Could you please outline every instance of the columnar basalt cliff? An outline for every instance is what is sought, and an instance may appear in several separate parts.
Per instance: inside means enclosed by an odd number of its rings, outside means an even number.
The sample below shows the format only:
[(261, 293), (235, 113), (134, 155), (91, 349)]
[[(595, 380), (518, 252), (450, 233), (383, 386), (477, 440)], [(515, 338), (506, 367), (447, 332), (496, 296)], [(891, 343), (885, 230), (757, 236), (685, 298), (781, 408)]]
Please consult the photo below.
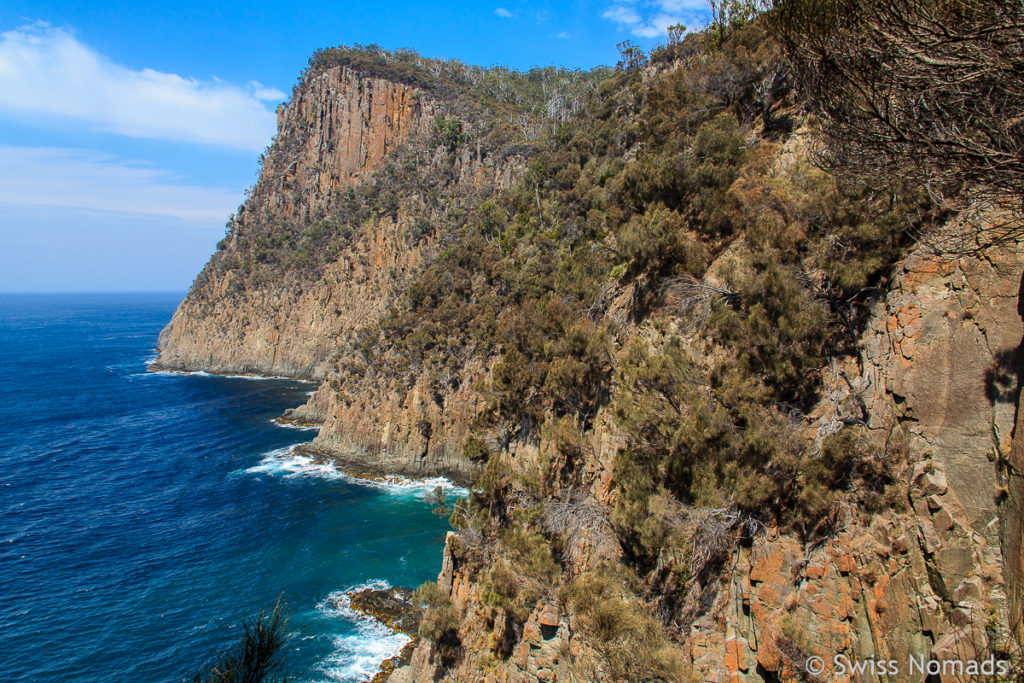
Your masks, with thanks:
[(414, 268), (417, 259), (396, 244), (397, 224), (378, 225), (360, 238), (344, 261), (326, 266), (318, 279), (294, 277), (261, 283), (251, 276), (250, 253), (240, 252), (238, 244), (302, 229), (327, 213), (338, 195), (372, 173), (395, 148), (412, 135), (423, 135), (431, 124), (435, 106), (423, 99), (421, 90), (376, 78), (363, 78), (344, 67), (335, 67), (305, 80), (290, 102), (278, 109), (278, 136), (265, 155), (260, 180), (229, 225), (229, 234), (160, 338), (157, 368), (262, 374), (306, 378), (320, 377), (336, 337), (373, 318), (395, 280), (391, 271)]
[(1022, 244), (1010, 239), (965, 253), (945, 254), (930, 246), (960, 223), (923, 192), (894, 182), (886, 191), (837, 179), (811, 164), (814, 139), (778, 46), (756, 20), (731, 30), (690, 35), (643, 58), (628, 52), (618, 69), (581, 73), (480, 69), (372, 49), (319, 52), (279, 115), (279, 131), (256, 186), (160, 340), (159, 368), (282, 375), (320, 380), (316, 394), (283, 417), (321, 427), (306, 450), (358, 475), (446, 476), (473, 485), (469, 499), (455, 503), (439, 581), (416, 594), (425, 611), (412, 660), (389, 673), (391, 681), (475, 680), (504, 681), (608, 680), (794, 681), (807, 679), (807, 662), (822, 657), (821, 679), (857, 680), (835, 662), (896, 660), (887, 680), (919, 680), (909, 662), (995, 655), (1016, 662), (1009, 627), (1021, 601), (1020, 413)]
[[(355, 329), (375, 321), (412, 273), (436, 247), (438, 209), (429, 205), (438, 199), (404, 191), (387, 210), (359, 216), (363, 224), (338, 224), (335, 220), (358, 187), (401, 150), (406, 163), (416, 163), (421, 174), (446, 175), (440, 191), (446, 195), (463, 196), (509, 185), (519, 166), (516, 158), (481, 158), (480, 150), (462, 150), (450, 160), (436, 150), (432, 136), (437, 117), (453, 108), (415, 87), (377, 77), (362, 76), (346, 66), (335, 66), (303, 78), (291, 101), (278, 107), (278, 136), (265, 154), (259, 180), (228, 226), (228, 234), (160, 338), (155, 369), (257, 374), (316, 379), (324, 377), (328, 358)], [(305, 259), (295, 265), (280, 258), (281, 251), (292, 257), (297, 249)], [(334, 253), (309, 255), (320, 248)]]

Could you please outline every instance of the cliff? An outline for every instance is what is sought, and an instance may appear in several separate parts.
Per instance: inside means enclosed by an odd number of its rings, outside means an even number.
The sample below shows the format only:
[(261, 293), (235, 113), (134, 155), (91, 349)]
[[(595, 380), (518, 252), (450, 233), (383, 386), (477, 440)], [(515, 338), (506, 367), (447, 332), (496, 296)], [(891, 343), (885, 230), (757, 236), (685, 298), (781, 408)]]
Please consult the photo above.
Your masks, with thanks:
[[(480, 80), (486, 71), (407, 55), (383, 58), (378, 53), (340, 48), (318, 52), (288, 101), (278, 108), (278, 133), (263, 157), (259, 180), (228, 225), (227, 235), (160, 336), (153, 369), (325, 379), (337, 366), (339, 357), (351, 357), (363, 334), (395, 306), (417, 272), (455, 238), (464, 204), (509, 188), (523, 169), (530, 139), (546, 117), (535, 114), (536, 103), (509, 89), (509, 79), (524, 78), (501, 69), (495, 83)], [(309, 404), (288, 412), (286, 419), (326, 425), (309, 450), (345, 461), (355, 471), (431, 476), (442, 473), (467, 483), (475, 465), (462, 457), (462, 445), (476, 411), (468, 386), (442, 410), (425, 374), (409, 380), (418, 387), (415, 391), (366, 378), (360, 387), (350, 380), (343, 392), (338, 378), (323, 386)], [(563, 97), (565, 87), (591, 77), (546, 68), (526, 77), (544, 83), (550, 97)], [(561, 100), (548, 113), (558, 115), (571, 104)]]
[(335, 67), (306, 80), (291, 101), (278, 109), (278, 134), (264, 158), (259, 181), (230, 223), (228, 235), (159, 339), (156, 367), (177, 370), (203, 370), (219, 373), (247, 373), (305, 378), (323, 377), (323, 363), (333, 349), (332, 340), (379, 314), (381, 296), (396, 283), (390, 273), (415, 267), (417, 255), (397, 252), (397, 224), (379, 225), (359, 236), (345, 262), (328, 264), (317, 279), (297, 277), (271, 283), (255, 282), (248, 259), (253, 257), (239, 245), (279, 231), (299, 231), (327, 212), (334, 198), (377, 168), (392, 150), (413, 134), (422, 134), (432, 122), (433, 105), (421, 101), (422, 91), (376, 78), (363, 78), (344, 67)]
[(453, 507), (442, 572), (429, 594), (416, 650), (388, 680), (639, 680), (796, 681), (819, 656), (821, 679), (854, 680), (835, 661), (897, 660), (891, 680), (913, 680), (910, 658), (941, 661), (993, 653), (1013, 659), (1009, 626), (1021, 605), (1021, 496), (1017, 472), (1023, 245), (1011, 240), (969, 253), (943, 254), (930, 246), (958, 223), (917, 188), (895, 184), (884, 192), (835, 178), (812, 165), (814, 138), (777, 47), (754, 21), (727, 37), (697, 33), (616, 70), (579, 74), (540, 69), (526, 74), (423, 60), (411, 54), (338, 49), (317, 54), (279, 115), (279, 131), (256, 186), (161, 339), (157, 367), (320, 379), (316, 395), (285, 417), (322, 426), (307, 450), (356, 474), (444, 475), (473, 485), (473, 494)]
[[(972, 680), (953, 665), (994, 655), (1013, 662), (1007, 633), (1012, 620), (1008, 594), (1019, 589), (1020, 520), (1011, 468), (1003, 465), (1018, 446), (1013, 438), (1017, 414), (1021, 321), (1018, 285), (1024, 265), (1024, 244), (1017, 243), (981, 258), (950, 260), (919, 246), (894, 266), (889, 291), (874, 304), (858, 341), (861, 361), (848, 358), (831, 366), (822, 400), (807, 415), (806, 429), (817, 437), (861, 422), (885, 442), (899, 441), (905, 457), (894, 480), (894, 500), (882, 513), (860, 502), (833, 507), (830, 533), (813, 539), (771, 523), (740, 534), (724, 510), (677, 509), (677, 528), (692, 542), (684, 560), (686, 584), (670, 622), (678, 643), (666, 680), (734, 681), (863, 680), (916, 680), (928, 674), (928, 662), (948, 663), (941, 680)], [(462, 621), (463, 656), (453, 669), (435, 645), (420, 642), (409, 665), (397, 670), (389, 680), (403, 682), (472, 678), (470, 672), (489, 671), (485, 681), (558, 681), (582, 675), (595, 679), (625, 680), (607, 668), (608, 657), (595, 644), (595, 616), (567, 591), (548, 592), (525, 615), (495, 603), (493, 578), (480, 563), (481, 549), (468, 543), (464, 536), (449, 535), (439, 584), (449, 592)], [(562, 543), (561, 556), (569, 576), (583, 576), (624, 555), (612, 538), (608, 513), (581, 505), (557, 492), (541, 513)], [(610, 467), (623, 435), (604, 423), (591, 436), (585, 485), (591, 500), (614, 508)], [(598, 515), (596, 523), (553, 524), (560, 504), (578, 516)], [(895, 669), (854, 674), (853, 662), (896, 661)], [(650, 609), (661, 611), (673, 590), (663, 586), (645, 597)], [(825, 664), (808, 678), (808, 664), (816, 656)], [(641, 328), (636, 334), (653, 338), (665, 332)], [(644, 650), (619, 656), (652, 656)], [(601, 600), (600, 591), (582, 598)], [(539, 450), (558, 448), (542, 442)]]

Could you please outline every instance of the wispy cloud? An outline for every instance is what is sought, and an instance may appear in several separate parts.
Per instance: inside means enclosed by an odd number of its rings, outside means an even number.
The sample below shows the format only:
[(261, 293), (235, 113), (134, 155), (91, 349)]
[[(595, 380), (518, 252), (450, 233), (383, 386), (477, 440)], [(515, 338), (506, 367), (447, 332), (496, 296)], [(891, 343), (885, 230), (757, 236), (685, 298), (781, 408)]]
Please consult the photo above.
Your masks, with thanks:
[(171, 173), (153, 166), (87, 150), (59, 148), (0, 146), (0, 204), (57, 207), (67, 207), (143, 215), (172, 217), (195, 223), (210, 223), (219, 227), (242, 200), (241, 193), (227, 188), (205, 187), (177, 183)]
[(571, 38), (571, 34), (566, 31), (562, 31), (556, 34), (555, 33), (555, 37), (559, 39), (567, 39)]
[(85, 122), (94, 130), (129, 136), (213, 145), (249, 150), (262, 150), (269, 142), (277, 125), (273, 105), (285, 97), (284, 93), (255, 82), (242, 86), (213, 81), (205, 81), (150, 69), (136, 70), (117, 64), (83, 44), (67, 31), (40, 23), (0, 34), (0, 110), (23, 115), (49, 115), (77, 119)]
[(694, 28), (706, 23), (709, 10), (707, 0), (617, 0), (604, 10), (602, 17), (619, 25), (623, 30), (627, 30), (634, 36), (651, 39), (666, 36), (668, 27), (678, 24), (684, 24)]
[(641, 16), (632, 8), (621, 5), (612, 5), (601, 15), (605, 18), (620, 24), (629, 25), (635, 25), (642, 22)]
[(508, 10), (502, 7), (499, 7), (494, 10), (494, 14), (502, 18), (508, 19), (513, 17), (513, 14)]

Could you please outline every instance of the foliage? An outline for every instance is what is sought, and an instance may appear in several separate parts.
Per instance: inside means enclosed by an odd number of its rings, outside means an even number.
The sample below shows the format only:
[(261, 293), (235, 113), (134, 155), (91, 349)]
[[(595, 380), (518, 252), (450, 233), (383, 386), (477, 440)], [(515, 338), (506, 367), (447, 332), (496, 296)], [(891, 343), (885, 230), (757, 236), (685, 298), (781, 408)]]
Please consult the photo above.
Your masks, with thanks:
[(485, 461), (490, 457), (490, 451), (485, 441), (478, 436), (470, 435), (463, 444), (463, 456), (469, 460), (474, 462)]
[(426, 610), (419, 628), (419, 636), (437, 642), (441, 641), (444, 636), (458, 627), (458, 616), (449, 596), (441, 590), (437, 583), (428, 581), (424, 583), (413, 592), (412, 601)]
[(713, 507), (730, 504), (763, 513), (767, 507), (779, 505), (791, 481), (779, 465), (800, 457), (800, 447), (789, 421), (779, 410), (763, 405), (763, 387), (754, 381), (743, 381), (739, 374), (728, 376), (728, 383), (717, 385), (694, 362), (675, 337), (654, 355), (640, 342), (633, 343), (620, 365), (620, 389), (616, 401), (616, 419), (629, 437), (629, 446), (621, 452), (616, 465), (615, 481), (622, 494), (615, 518), (637, 558), (655, 556), (667, 532), (663, 522), (651, 515), (650, 498), (662, 490), (684, 502)]
[(1024, 7), (1018, 2), (992, 2), (988, 0), (867, 0), (775, 0), (769, 23), (794, 65), (802, 91), (821, 120), (821, 161), (826, 168), (869, 184), (888, 185), (896, 179), (927, 187), (934, 198), (955, 208), (1008, 202), (1018, 214), (1010, 223), (977, 225), (976, 236), (983, 246), (1019, 235), (1023, 224), (1020, 215), (1024, 186), (1024, 122), (1005, 113), (1024, 108), (1024, 51)]
[(602, 565), (594, 572), (581, 575), (564, 588), (563, 597), (582, 618), (582, 626), (603, 656), (612, 680), (682, 680), (684, 674), (681, 660), (662, 630), (661, 625), (644, 606), (634, 591), (638, 587), (636, 577), (607, 565)]
[(432, 513), (442, 517), (449, 517), (453, 512), (453, 506), (449, 502), (447, 493), (441, 486), (437, 486), (433, 490), (427, 497), (425, 502), (432, 504)]
[(517, 576), (511, 571), (503, 560), (498, 560), (491, 568), (480, 583), (482, 600), (485, 605), (498, 608), (508, 608), (519, 595), (519, 588)]
[(240, 635), (235, 643), (215, 656), (213, 661), (192, 677), (193, 683), (257, 683), (289, 680), (285, 672), (285, 651), (289, 638), (284, 604), (279, 601), (270, 613), (263, 612), (242, 624)]
[(435, 119), (435, 131), (442, 144), (452, 151), (465, 141), (463, 122), (455, 118), (447, 119), (442, 116)]

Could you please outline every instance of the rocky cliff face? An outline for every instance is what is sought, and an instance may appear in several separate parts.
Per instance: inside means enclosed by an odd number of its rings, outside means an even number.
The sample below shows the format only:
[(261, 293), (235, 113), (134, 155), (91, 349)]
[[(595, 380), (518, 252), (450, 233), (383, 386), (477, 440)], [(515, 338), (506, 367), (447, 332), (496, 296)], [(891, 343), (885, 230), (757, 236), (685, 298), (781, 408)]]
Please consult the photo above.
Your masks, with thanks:
[(325, 360), (335, 347), (335, 338), (376, 316), (395, 282), (394, 272), (414, 267), (419, 256), (399, 246), (399, 221), (375, 224), (356, 241), (344, 261), (328, 264), (319, 278), (284, 278), (262, 284), (238, 272), (238, 267), (218, 268), (227, 261), (237, 267), (239, 243), (286, 228), (299, 229), (327, 212), (340, 194), (374, 172), (395, 148), (412, 135), (423, 135), (432, 123), (436, 105), (422, 99), (423, 93), (409, 86), (374, 78), (364, 78), (344, 67), (336, 67), (304, 81), (290, 102), (278, 108), (278, 137), (265, 155), (259, 182), (229, 224), (229, 235), (159, 339), (157, 368), (271, 375), (305, 378), (323, 377)]
[(819, 429), (834, 419), (864, 417), (871, 428), (888, 433), (902, 425), (908, 430), (912, 466), (901, 477), (907, 510), (869, 519), (850, 509), (841, 532), (823, 544), (808, 546), (770, 530), (732, 557), (727, 590), (718, 595), (717, 604), (691, 628), (691, 658), (702, 680), (762, 680), (766, 671), (786, 680), (800, 680), (807, 657), (820, 656), (828, 663), (821, 675), (829, 680), (861, 680), (832, 664), (838, 654), (850, 661), (897, 660), (901, 673), (893, 680), (913, 680), (912, 657), (947, 661), (985, 658), (986, 631), (1009, 621), (1003, 544), (1015, 545), (1015, 538), (999, 534), (999, 510), (1004, 475), (995, 464), (1010, 451), (1017, 402), (1016, 357), (1020, 331), (1017, 283), (1024, 261), (1024, 249), (1017, 245), (987, 259), (947, 261), (919, 249), (901, 264), (888, 296), (878, 303), (861, 343), (865, 366), (857, 378), (852, 367), (839, 370), (852, 380), (820, 407)]
[[(475, 110), (475, 119), (436, 92), (341, 65), (310, 72), (279, 112), (279, 134), (229, 234), (160, 338), (158, 368), (313, 378), (322, 384), (307, 404), (284, 416), (301, 423), (321, 424), (317, 438), (304, 448), (357, 474), (443, 475), (467, 483), (478, 475), (484, 504), (449, 535), (439, 585), (459, 617), (443, 638), (422, 639), (408, 664), (392, 672), (390, 681), (482, 680), (490, 681), (622, 680), (613, 660), (638, 643), (675, 681), (802, 681), (809, 658), (822, 657), (821, 680), (881, 680), (882, 676), (852, 677), (835, 666), (837, 655), (848, 661), (897, 660), (900, 672), (887, 680), (913, 680), (912, 656), (942, 661), (988, 653), (1021, 611), (1023, 500), (1016, 476), (1024, 461), (1018, 425), (1023, 244), (1003, 245), (980, 256), (941, 259), (923, 246), (907, 249), (897, 239), (867, 240), (872, 225), (841, 232), (864, 203), (844, 205), (841, 212), (816, 193), (799, 137), (760, 128), (715, 100), (665, 127), (666, 111), (707, 96), (674, 60), (644, 72), (640, 80), (625, 72), (594, 107), (599, 112), (580, 126), (598, 129), (596, 139), (552, 126), (550, 154), (527, 158), (541, 127), (518, 110), (487, 136), (488, 106)], [(889, 489), (870, 504), (845, 476), (821, 507), (825, 531), (810, 533), (779, 510), (759, 516), (718, 491), (720, 506), (696, 499), (688, 485), (718, 475), (694, 468), (681, 490), (655, 485), (643, 503), (666, 527), (624, 529), (621, 457), (633, 446), (612, 397), (633, 343), (663, 349), (671, 339), (686, 349), (688, 381), (713, 397), (712, 368), (725, 374), (741, 362), (737, 351), (746, 341), (709, 331), (712, 316), (724, 309), (753, 317), (768, 309), (762, 328), (774, 328), (742, 362), (756, 363), (736, 385), (763, 383), (750, 401), (772, 403), (773, 416), (790, 426), (803, 465), (822, 457), (822, 443), (845, 429), (863, 431), (875, 446), (874, 475)], [(831, 263), (857, 256), (856, 249), (877, 249), (884, 270), (855, 294), (874, 302), (850, 319), (851, 345), (800, 371), (816, 376), (810, 404), (780, 406), (762, 376), (776, 369), (748, 360), (772, 344), (817, 354), (813, 327), (783, 318), (825, 314)], [(739, 303), (747, 286), (775, 268), (783, 282), (763, 282), (746, 310)], [(663, 534), (662, 550), (637, 558), (637, 536)], [(726, 441), (722, 433), (750, 425), (706, 425), (699, 439)], [(842, 214), (833, 234), (808, 247), (816, 226)], [(690, 417), (686, 411), (647, 434), (652, 441)], [(547, 93), (546, 110), (563, 112), (564, 96)], [(794, 469), (792, 488), (805, 487), (810, 467)], [(697, 68), (701, 79), (723, 54), (718, 50)], [(469, 73), (475, 87), (495, 76), (481, 71)], [(462, 126), (477, 125), (475, 144), (467, 144)], [(775, 309), (775, 298), (806, 303)], [(827, 248), (826, 264), (806, 265)], [(778, 433), (756, 434), (745, 449)], [(634, 409), (655, 411), (654, 403), (632, 402)], [(636, 131), (663, 126), (644, 140)], [(507, 91), (499, 72), (494, 91)]]
[[(406, 247), (404, 236), (407, 219), (373, 221), (355, 240), (344, 257), (326, 265), (317, 280), (298, 279), (255, 284), (236, 272), (198, 282), (160, 337), (156, 367), (175, 370), (201, 370), (221, 374), (242, 373), (322, 380), (327, 371), (327, 359), (346, 335), (380, 315), (397, 285), (420, 263), (428, 246)], [(229, 258), (233, 247), (229, 245), (216, 259)]]
[[(1007, 473), (996, 464), (1009, 455), (1016, 413), (1019, 335), (1018, 282), (1024, 263), (1024, 245), (1017, 245), (989, 258), (947, 261), (920, 248), (899, 265), (889, 294), (877, 303), (860, 343), (864, 361), (831, 368), (837, 382), (812, 414), (809, 428), (822, 434), (845, 420), (864, 420), (873, 430), (890, 435), (906, 429), (911, 465), (899, 475), (900, 500), (892, 511), (876, 515), (849, 506), (842, 508), (835, 535), (810, 543), (777, 528), (760, 528), (748, 542), (732, 548), (716, 570), (701, 576), (699, 564), (692, 564), (697, 578), (686, 599), (687, 622), (678, 624), (684, 679), (716, 682), (921, 680), (928, 662), (958, 662), (990, 656), (995, 645), (987, 639), (1011, 622), (1008, 594), (1015, 589), (1013, 553), (1021, 553), (1017, 509), (997, 504), (1004, 499)], [(506, 662), (493, 668), (484, 681), (567, 681), (589, 665), (601, 670), (578, 613), (557, 597), (531, 611)], [(468, 652), (487, 652), (508, 635), (502, 612), (489, 605), (465, 544), (451, 533), (438, 583), (449, 592), (474, 639), (466, 643)], [(458, 681), (490, 665), (472, 655), (447, 672), (431, 643), (421, 643), (408, 666), (398, 669), (389, 680), (407, 683), (431, 681), (444, 674)], [(617, 449), (615, 430), (608, 424), (595, 430), (589, 480), (594, 499), (609, 502), (609, 463)], [(574, 572), (583, 572), (621, 554), (604, 531), (577, 538), (566, 555)], [(852, 663), (894, 659), (898, 667), (888, 673), (853, 673)], [(688, 533), (699, 539), (721, 522), (707, 515), (691, 521)], [(807, 662), (818, 656), (825, 666), (808, 678)], [(968, 680), (947, 670), (941, 681)]]
[[(398, 391), (386, 385), (364, 385), (331, 391), (321, 431), (307, 449), (338, 461), (345, 470), (373, 475), (396, 474), (417, 477), (445, 476), (464, 484), (469, 484), (477, 468), (462, 456), (463, 445), (469, 435), (469, 428), (483, 401), (469, 381), (455, 391), (441, 396), (431, 387), (428, 378), (420, 375), (409, 391)], [(482, 367), (469, 368), (469, 376), (480, 378), (486, 375)]]
[(411, 86), (373, 77), (364, 77), (343, 65), (305, 79), (291, 100), (278, 108), (278, 136), (264, 160), (262, 173), (249, 201), (235, 218), (241, 223), (265, 228), (272, 222), (297, 223), (326, 213), (334, 204), (336, 196), (370, 176), (402, 142), (427, 133), (440, 107), (422, 91)]
[(155, 368), (220, 373), (243, 373), (319, 379), (326, 374), (328, 359), (355, 329), (377, 319), (414, 270), (436, 251), (438, 211), (419, 192), (405, 192), (388, 211), (364, 217), (362, 225), (346, 226), (348, 238), (328, 261), (304, 272), (270, 261), (261, 269), (268, 252), (307, 248), (298, 243), (311, 229), (322, 233), (338, 228), (324, 223), (332, 213), (337, 214), (353, 189), (368, 183), (385, 162), (396, 162), (396, 152), (405, 144), (403, 160), (423, 174), (445, 175), (442, 194), (460, 196), (508, 186), (522, 166), (518, 157), (482, 158), (479, 150), (464, 150), (450, 160), (432, 137), (436, 117), (452, 108), (412, 86), (376, 77), (365, 77), (344, 66), (337, 66), (303, 79), (291, 100), (278, 109), (278, 136), (265, 154), (259, 180), (228, 226), (227, 236), (160, 337)]
[[(361, 75), (347, 66), (335, 66), (306, 76), (278, 112), (278, 134), (264, 157), (260, 179), (229, 224), (226, 237), (161, 335), (154, 369), (251, 374), (325, 380), (338, 356), (354, 345), (356, 332), (376, 323), (397, 300), (412, 277), (450, 238), (443, 229), (459, 203), (509, 187), (525, 166), (516, 153), (490, 154), (479, 145), (452, 150), (438, 135), (437, 120), (458, 115), (460, 106), (410, 85), (381, 77)], [(355, 471), (430, 476), (446, 474), (466, 483), (475, 467), (462, 457), (462, 446), (479, 401), (467, 385), (450, 398), (436, 395), (425, 376), (415, 377), (412, 391), (370, 381), (342, 388), (337, 378), (323, 385), (307, 405), (288, 412), (285, 419), (325, 425), (310, 450), (339, 460)]]

